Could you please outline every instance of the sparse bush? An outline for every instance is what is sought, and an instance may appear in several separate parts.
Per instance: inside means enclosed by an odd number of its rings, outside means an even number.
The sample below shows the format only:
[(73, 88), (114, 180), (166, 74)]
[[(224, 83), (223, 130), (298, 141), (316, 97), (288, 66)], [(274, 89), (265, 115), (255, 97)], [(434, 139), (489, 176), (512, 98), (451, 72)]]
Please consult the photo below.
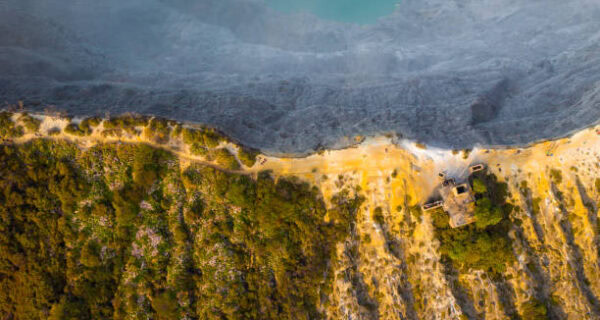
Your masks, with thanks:
[(470, 149), (464, 149), (463, 152), (463, 159), (468, 159), (469, 156), (472, 150)]
[(556, 169), (551, 169), (550, 172), (551, 177), (553, 181), (557, 184), (561, 184), (562, 180), (562, 173), (560, 170)]
[(383, 211), (381, 207), (377, 207), (373, 210), (372, 217), (373, 221), (374, 221), (381, 226), (383, 226), (385, 222), (383, 215)]

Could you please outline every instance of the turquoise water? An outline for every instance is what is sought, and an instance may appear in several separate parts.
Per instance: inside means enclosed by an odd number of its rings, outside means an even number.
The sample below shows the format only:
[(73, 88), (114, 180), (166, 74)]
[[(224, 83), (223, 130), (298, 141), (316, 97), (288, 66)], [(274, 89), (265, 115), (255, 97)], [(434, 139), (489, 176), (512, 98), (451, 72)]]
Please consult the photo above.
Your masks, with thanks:
[(287, 13), (299, 12), (303, 11), (310, 12), (323, 19), (362, 24), (367, 24), (375, 22), (379, 18), (390, 14), (394, 11), (395, 5), (400, 0), (264, 0), (268, 5), (277, 10)]

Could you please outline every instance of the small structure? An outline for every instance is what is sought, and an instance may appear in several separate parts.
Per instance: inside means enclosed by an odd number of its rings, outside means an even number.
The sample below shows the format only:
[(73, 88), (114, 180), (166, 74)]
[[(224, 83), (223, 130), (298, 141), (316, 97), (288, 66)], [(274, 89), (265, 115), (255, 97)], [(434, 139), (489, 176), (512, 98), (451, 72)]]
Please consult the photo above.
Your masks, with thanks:
[(440, 194), (443, 200), (443, 209), (449, 216), (449, 223), (452, 228), (457, 228), (471, 223), (475, 221), (474, 215), (475, 207), (475, 199), (469, 184), (466, 182), (457, 185), (453, 179), (447, 183), (443, 183), (442, 187), (440, 190)]
[(486, 168), (485, 167), (483, 164), (475, 164), (477, 165), (470, 166), (469, 169), (469, 173), (472, 174), (479, 171), (481, 171)]
[[(449, 215), (449, 223), (452, 228), (457, 228), (474, 222), (475, 218), (474, 214), (475, 210), (475, 198), (471, 187), (466, 178), (464, 182), (457, 183), (455, 178), (448, 178), (445, 173), (440, 173), (438, 178), (442, 181), (439, 190), (440, 200), (427, 203), (422, 206), (423, 211), (427, 211), (442, 207), (445, 212)], [(484, 164), (478, 164), (469, 167), (469, 176), (474, 173), (485, 169)]]

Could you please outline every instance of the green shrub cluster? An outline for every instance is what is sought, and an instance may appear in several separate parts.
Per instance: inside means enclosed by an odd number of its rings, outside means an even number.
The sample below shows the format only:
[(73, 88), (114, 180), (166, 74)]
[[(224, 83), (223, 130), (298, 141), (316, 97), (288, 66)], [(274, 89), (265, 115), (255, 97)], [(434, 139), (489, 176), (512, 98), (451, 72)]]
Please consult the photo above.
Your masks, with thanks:
[(64, 132), (71, 135), (78, 136), (82, 137), (91, 135), (94, 127), (98, 127), (101, 122), (101, 119), (96, 117), (90, 117), (82, 120), (79, 124), (71, 123), (64, 128)]
[(551, 169), (550, 172), (551, 177), (553, 181), (557, 184), (561, 184), (562, 180), (562, 173), (560, 170), (556, 169)]
[(225, 138), (221, 135), (217, 133), (214, 129), (209, 128), (197, 129), (187, 128), (183, 128), (182, 131), (183, 142), (189, 145), (197, 144), (206, 148), (215, 148), (219, 145), (221, 141), (225, 141)]
[(82, 120), (79, 125), (82, 128), (86, 130), (90, 130), (91, 132), (91, 129), (99, 126), (102, 121), (99, 117), (87, 117)]
[(512, 244), (508, 234), (511, 224), (509, 217), (513, 207), (506, 202), (507, 188), (506, 183), (499, 183), (493, 174), (477, 173), (471, 181), (477, 199), (475, 215), (477, 223), (454, 229), (450, 227), (448, 215), (440, 210), (432, 215), (436, 236), (440, 242), (440, 252), (452, 262), (456, 268), (465, 272), (471, 269), (482, 270), (494, 275), (503, 273), (507, 265), (515, 260), (512, 250)]
[(22, 126), (15, 124), (12, 120), (12, 113), (3, 111), (4, 112), (0, 112), (0, 138), (5, 139), (16, 138), (20, 137), (24, 135), (24, 130)]
[(29, 133), (34, 133), (38, 132), (41, 124), (41, 121), (37, 119), (26, 113), (24, 113), (20, 116), (19, 121), (22, 123)]
[(169, 142), (170, 135), (171, 131), (168, 120), (160, 118), (154, 118), (149, 121), (148, 126), (143, 130), (144, 137), (156, 143), (161, 144), (165, 144)]
[(224, 148), (218, 148), (209, 152), (213, 155), (212, 156), (218, 165), (226, 169), (232, 170), (236, 170), (240, 168), (240, 165), (236, 158), (228, 149)]
[(149, 118), (145, 116), (133, 114), (126, 114), (116, 117), (111, 117), (110, 119), (104, 120), (103, 125), (104, 129), (108, 130), (112, 130), (119, 129), (124, 131), (132, 135), (136, 135), (140, 133), (136, 127), (144, 127), (148, 124)]
[(47, 140), (35, 140), (26, 144), (0, 146), (0, 314), (16, 319), (317, 319), (332, 287), (332, 268), (336, 244), (346, 238), (362, 200), (343, 191), (332, 200), (332, 209), (327, 210), (317, 189), (294, 180), (280, 179), (276, 182), (268, 173), (260, 173), (256, 181), (245, 175), (229, 174), (206, 166), (191, 166), (182, 173), (174, 155), (145, 145), (102, 144), (82, 152), (70, 143)]
[(83, 129), (78, 125), (74, 123), (71, 123), (66, 126), (65, 125), (64, 131), (65, 133), (76, 136), (80, 136), (80, 137), (89, 135), (92, 132), (87, 131), (84, 129)]
[(260, 152), (243, 147), (240, 147), (238, 153), (238, 158), (242, 164), (246, 166), (247, 167), (252, 167), (256, 163), (256, 159)]

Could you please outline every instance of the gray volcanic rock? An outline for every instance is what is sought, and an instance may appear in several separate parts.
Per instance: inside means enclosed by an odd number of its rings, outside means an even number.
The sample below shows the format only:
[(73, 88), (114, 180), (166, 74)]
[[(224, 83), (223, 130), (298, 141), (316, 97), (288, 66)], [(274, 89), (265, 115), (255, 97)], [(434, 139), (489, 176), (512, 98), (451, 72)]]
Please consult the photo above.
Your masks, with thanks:
[(6, 0), (0, 3), (0, 98), (10, 104), (22, 99), (30, 109), (41, 110), (50, 104), (76, 115), (136, 112), (214, 125), (244, 143), (271, 153), (307, 153), (321, 147), (340, 147), (349, 141), (346, 137), (392, 132), (430, 144), (465, 149), (475, 144), (521, 144), (564, 135), (595, 123), (600, 118), (600, 2), (596, 0), (427, 0), (403, 0), (394, 13), (372, 25), (363, 26), (322, 20), (305, 13), (289, 15), (273, 11), (257, 0), (76, 0)]

